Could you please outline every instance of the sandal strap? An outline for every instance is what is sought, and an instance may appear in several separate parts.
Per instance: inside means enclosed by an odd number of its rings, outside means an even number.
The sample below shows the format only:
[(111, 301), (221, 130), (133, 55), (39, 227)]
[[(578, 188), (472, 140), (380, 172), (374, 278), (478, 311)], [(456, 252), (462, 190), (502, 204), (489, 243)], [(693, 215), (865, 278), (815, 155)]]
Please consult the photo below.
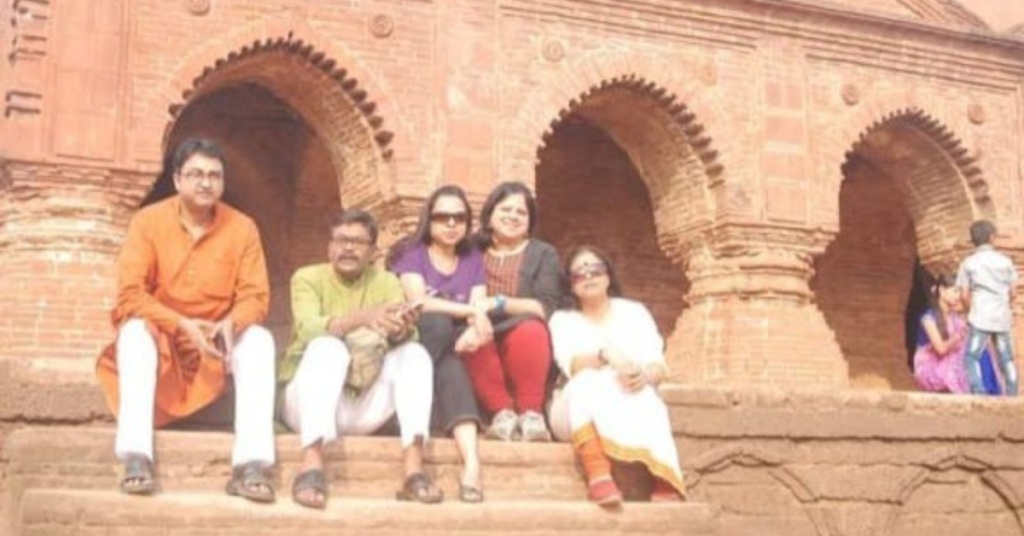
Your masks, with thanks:
[(153, 467), (150, 459), (142, 455), (137, 455), (133, 454), (125, 457), (124, 464), (125, 472), (124, 479), (152, 479), (153, 475)]
[(435, 486), (433, 481), (429, 476), (421, 472), (410, 475), (406, 480), (403, 487), (405, 493), (416, 501), (423, 502), (435, 502), (443, 499), (443, 492)]
[(233, 468), (233, 478), (247, 484), (265, 484), (271, 480), (267, 472), (267, 467), (264, 463), (256, 461), (249, 461)]
[(326, 494), (327, 490), (327, 485), (325, 475), (323, 471), (319, 469), (311, 469), (301, 473), (295, 477), (293, 484), (293, 494), (310, 489), (318, 492)]

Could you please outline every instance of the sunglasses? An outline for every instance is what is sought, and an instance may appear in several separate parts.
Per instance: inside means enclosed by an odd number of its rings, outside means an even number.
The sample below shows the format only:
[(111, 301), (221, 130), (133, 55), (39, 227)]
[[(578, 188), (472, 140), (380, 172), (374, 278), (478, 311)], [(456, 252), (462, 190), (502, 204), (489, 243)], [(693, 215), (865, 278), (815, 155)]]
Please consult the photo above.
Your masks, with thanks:
[(604, 263), (598, 262), (584, 265), (575, 269), (570, 272), (570, 279), (573, 284), (595, 277), (600, 276), (607, 275), (608, 271), (608, 268)]
[(436, 212), (430, 214), (429, 218), (432, 223), (452, 225), (458, 225), (465, 224), (468, 220), (468, 214), (465, 212), (454, 212), (452, 213)]

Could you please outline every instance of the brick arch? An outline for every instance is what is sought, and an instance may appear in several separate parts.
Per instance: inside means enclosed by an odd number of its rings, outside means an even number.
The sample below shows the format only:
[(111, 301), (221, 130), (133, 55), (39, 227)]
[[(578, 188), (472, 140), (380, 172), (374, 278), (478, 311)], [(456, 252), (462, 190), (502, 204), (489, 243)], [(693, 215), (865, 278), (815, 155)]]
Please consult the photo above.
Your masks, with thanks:
[[(974, 153), (975, 140), (957, 134), (963, 132), (970, 137), (971, 129), (962, 121), (946, 120), (941, 112), (927, 111), (915, 105), (893, 105), (885, 99), (874, 103), (866, 103), (854, 118), (843, 125), (825, 143), (819, 159), (819, 172), (837, 179), (829, 182), (829, 202), (838, 204), (840, 187), (845, 175), (845, 167), (851, 155), (869, 147), (872, 136), (885, 131), (898, 131), (911, 134), (915, 151), (935, 158), (904, 169), (914, 182), (915, 196), (905, 196), (918, 239), (918, 254), (925, 265), (934, 271), (951, 269), (956, 263), (956, 258), (966, 245), (966, 231), (971, 221), (980, 217), (995, 219), (995, 207), (989, 195), (988, 183)], [(830, 228), (838, 228), (839, 208), (831, 212), (832, 221), (826, 222)], [(927, 209), (940, 204), (950, 206), (951, 210), (937, 211)], [(901, 186), (905, 190), (912, 185), (907, 181), (902, 181)]]
[(664, 59), (632, 54), (600, 54), (584, 58), (532, 92), (519, 109), (510, 144), (503, 148), (507, 173), (512, 177), (522, 179), (533, 176), (539, 156), (560, 121), (572, 114), (581, 115), (605, 131), (628, 154), (645, 182), (652, 202), (660, 246), (669, 258), (680, 260), (699, 230), (713, 224), (715, 211), (713, 189), (722, 186), (726, 179), (725, 155), (731, 153), (734, 138), (722, 143), (711, 136), (716, 124), (724, 124), (722, 109), (692, 73), (703, 68), (695, 65), (687, 76), (685, 66), (666, 73)]
[[(985, 460), (959, 451), (954, 448), (943, 448), (934, 452), (920, 461), (921, 469), (900, 483), (899, 492), (894, 503), (905, 506), (922, 486), (932, 481), (933, 474), (956, 470), (978, 474), (982, 483), (1000, 498), (1017, 523), (1020, 533), (1024, 533), (1024, 519), (1020, 510), (1021, 500), (1011, 483), (998, 474), (997, 467)], [(894, 509), (887, 517), (882, 528), (882, 534), (892, 534), (901, 513), (900, 509)]]
[(301, 115), (328, 147), (332, 164), (340, 181), (339, 188), (347, 206), (376, 207), (394, 197), (393, 155), (408, 136), (396, 136), (395, 131), (406, 132), (397, 120), (400, 115), (380, 84), (344, 49), (318, 35), (302, 18), (277, 20), (265, 19), (248, 25), (229, 35), (212, 40), (195, 51), (182, 62), (182, 67), (169, 77), (162, 91), (145, 108), (153, 113), (162, 113), (159, 121), (163, 126), (161, 147), (168, 142), (176, 118), (188, 104), (198, 98), (236, 84), (253, 83), (269, 90)]

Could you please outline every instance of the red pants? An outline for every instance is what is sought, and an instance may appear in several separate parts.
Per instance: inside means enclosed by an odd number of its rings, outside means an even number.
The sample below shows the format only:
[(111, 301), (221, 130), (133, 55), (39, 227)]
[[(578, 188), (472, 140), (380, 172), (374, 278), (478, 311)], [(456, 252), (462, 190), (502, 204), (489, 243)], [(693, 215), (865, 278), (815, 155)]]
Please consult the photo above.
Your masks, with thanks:
[(484, 408), (491, 413), (510, 408), (518, 413), (529, 411), (541, 412), (545, 397), (546, 382), (551, 362), (550, 337), (546, 326), (542, 321), (530, 319), (522, 322), (500, 337), (470, 354), (462, 355), (478, 399)]

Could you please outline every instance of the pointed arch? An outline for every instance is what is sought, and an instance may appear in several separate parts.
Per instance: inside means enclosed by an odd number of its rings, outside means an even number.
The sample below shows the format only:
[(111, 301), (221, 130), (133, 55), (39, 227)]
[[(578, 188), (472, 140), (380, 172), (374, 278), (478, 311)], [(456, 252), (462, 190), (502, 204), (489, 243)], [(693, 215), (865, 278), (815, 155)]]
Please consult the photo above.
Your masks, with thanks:
[[(930, 185), (929, 189), (917, 187), (905, 180), (899, 184), (905, 194), (913, 189), (909, 207), (920, 243), (918, 255), (925, 266), (934, 273), (954, 269), (957, 257), (969, 248), (966, 230), (973, 220), (983, 218), (999, 221), (980, 154), (982, 149), (978, 126), (969, 124), (967, 115), (942, 99), (932, 99), (908, 90), (867, 93), (842, 121), (821, 129), (812, 142), (816, 175), (822, 178), (818, 201), (822, 206), (835, 208), (817, 212), (823, 220), (816, 222), (825, 229), (835, 232), (839, 230), (839, 199), (849, 157), (864, 152), (888, 133), (901, 132), (914, 141), (915, 151), (929, 156), (928, 160), (902, 169), (904, 177), (913, 176), (914, 181)], [(937, 205), (943, 206), (944, 210), (928, 210)]]
[(514, 133), (501, 148), (505, 176), (522, 179), (533, 176), (539, 153), (551, 138), (553, 130), (566, 116), (581, 116), (605, 131), (627, 154), (647, 186), (654, 210), (659, 246), (669, 258), (679, 261), (701, 232), (711, 227), (715, 214), (715, 189), (721, 186), (727, 178), (726, 156), (738, 140), (717, 141), (714, 131), (725, 120), (712, 92), (700, 85), (701, 76), (713, 84), (714, 66), (697, 60), (669, 71), (664, 70), (665, 58), (635, 54), (600, 53), (584, 57), (549, 79), (519, 106)]
[(395, 197), (393, 157), (407, 137), (397, 133), (406, 131), (398, 121), (400, 115), (379, 82), (349, 53), (332, 41), (322, 37), (299, 16), (289, 18), (257, 20), (227, 35), (214, 38), (182, 60), (180, 67), (166, 79), (162, 90), (145, 102), (146, 124), (154, 127), (146, 132), (159, 132), (163, 139), (151, 139), (144, 146), (155, 153), (149, 158), (157, 161), (177, 116), (188, 104), (205, 95), (233, 85), (252, 83), (269, 90), (295, 110), (329, 145), (331, 162), (340, 181), (339, 189), (346, 205), (368, 208), (381, 205)]

